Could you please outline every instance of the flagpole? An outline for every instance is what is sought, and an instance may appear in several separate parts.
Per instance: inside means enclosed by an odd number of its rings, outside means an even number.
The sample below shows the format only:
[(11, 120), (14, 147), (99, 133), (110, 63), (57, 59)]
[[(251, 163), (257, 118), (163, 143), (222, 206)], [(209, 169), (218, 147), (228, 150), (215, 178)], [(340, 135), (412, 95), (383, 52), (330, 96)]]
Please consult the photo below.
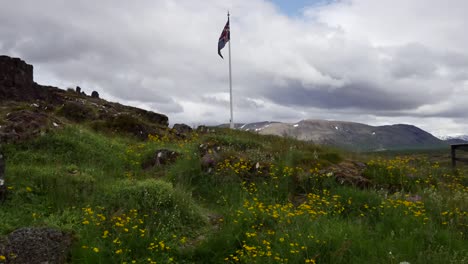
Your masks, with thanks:
[[(231, 60), (231, 40), (230, 38), (228, 42), (229, 48), (229, 77), (230, 95), (230, 128), (233, 129), (234, 129), (233, 110), (232, 90), (232, 79)], [(229, 35), (231, 30), (231, 25), (229, 23)], [(227, 15), (228, 17), (228, 22), (230, 17), (229, 10)]]

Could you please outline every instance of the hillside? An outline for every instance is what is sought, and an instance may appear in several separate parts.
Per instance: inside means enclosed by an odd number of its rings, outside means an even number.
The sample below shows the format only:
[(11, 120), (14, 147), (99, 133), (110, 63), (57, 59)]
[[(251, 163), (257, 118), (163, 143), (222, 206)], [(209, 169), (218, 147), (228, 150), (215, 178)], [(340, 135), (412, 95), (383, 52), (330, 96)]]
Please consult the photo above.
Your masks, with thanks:
[(467, 263), (468, 256), (468, 167), (450, 168), (448, 152), (430, 153), (421, 152), (411, 156), (399, 156), (389, 153), (360, 155), (290, 138), (219, 128), (200, 127), (195, 130), (180, 124), (169, 130), (167, 116), (109, 102), (77, 91), (64, 91), (57, 88), (40, 86), (32, 81), (22, 82), (25, 62), (15, 59), (15, 78), (6, 85), (0, 80), (0, 91), (8, 96), (2, 98), (2, 154), (0, 160), (0, 263), (183, 263), (392, 263)]
[(267, 122), (244, 124), (238, 126), (239, 129), (246, 131), (253, 131), (265, 135), (273, 135), (284, 136), (306, 141), (310, 141), (316, 144), (334, 146), (350, 150), (367, 151), (373, 151), (403, 149), (420, 149), (441, 148), (446, 147), (446, 143), (427, 132), (414, 126), (401, 124), (384, 126), (371, 126), (359, 123), (339, 121), (313, 120), (305, 120), (292, 124), (276, 122)]
[(35, 137), (49, 131), (61, 128), (65, 125), (75, 123), (86, 123), (98, 130), (113, 132), (127, 133), (145, 139), (150, 134), (155, 134), (160, 136), (177, 134), (168, 129), (168, 117), (164, 115), (145, 110), (110, 102), (99, 98), (98, 92), (93, 91), (89, 97), (80, 87), (66, 91), (55, 87), (39, 85), (33, 81), (33, 66), (26, 63), (18, 58), (11, 58), (7, 56), (0, 56), (0, 142), (17, 142)]

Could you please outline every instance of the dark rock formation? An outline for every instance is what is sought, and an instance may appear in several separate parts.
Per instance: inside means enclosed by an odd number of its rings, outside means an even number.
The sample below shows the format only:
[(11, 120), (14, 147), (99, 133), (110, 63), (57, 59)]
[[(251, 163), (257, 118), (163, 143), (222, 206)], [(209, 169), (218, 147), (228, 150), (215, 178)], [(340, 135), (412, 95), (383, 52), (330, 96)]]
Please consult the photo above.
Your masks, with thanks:
[(201, 144), (199, 145), (198, 150), (201, 158), (202, 157), (209, 153), (216, 153), (220, 152), (222, 148), (221, 147), (219, 144), (213, 141), (208, 141)]
[(69, 101), (70, 102), (66, 102), (60, 110), (59, 113), (68, 119), (75, 121), (80, 122), (87, 120), (92, 120), (96, 118), (96, 117), (92, 109), (81, 102)]
[(167, 127), (169, 123), (168, 118), (167, 116), (157, 113), (149, 111), (147, 111), (142, 109), (136, 108), (131, 107), (137, 114), (152, 123), (153, 123), (157, 124), (161, 126)]
[(58, 126), (59, 121), (52, 118), (47, 114), (42, 112), (36, 111), (25, 110), (21, 110), (7, 114), (5, 119), (6, 123), (0, 130), (0, 142), (16, 142), (20, 140), (25, 140), (30, 139), (38, 135), (42, 132), (45, 132), (50, 127), (54, 126)]
[(5, 180), (5, 162), (4, 157), (0, 148), (0, 203), (4, 201), (6, 198), (7, 190)]
[(0, 100), (23, 99), (33, 99), (34, 92), (33, 89), (33, 66), (25, 63), (25, 62), (18, 58), (11, 58), (7, 56), (0, 56)]
[(13, 58), (6, 56), (0, 56), (0, 101), (14, 100), (15, 101), (33, 101), (37, 100), (56, 101), (57, 97), (55, 93), (59, 91), (59, 88), (37, 85), (33, 80), (33, 66), (26, 63), (22, 60), (18, 58)]
[(182, 123), (183, 124), (174, 124), (173, 129), (175, 131), (176, 135), (181, 136), (185, 136), (193, 131), (191, 127), (187, 125)]
[(72, 244), (72, 235), (50, 228), (21, 228), (10, 233), (3, 242), (0, 242), (0, 254), (6, 257), (6, 263), (22, 263), (35, 264), (52, 263), (56, 264), (68, 262), (67, 258)]
[(331, 177), (335, 177), (335, 179), (338, 183), (346, 185), (350, 185), (355, 186), (361, 188), (368, 188), (371, 182), (366, 178), (362, 176), (363, 173), (366, 168), (365, 164), (358, 162), (348, 161), (344, 161), (340, 163), (332, 166), (321, 172), (324, 173), (331, 173)]
[(182, 124), (174, 124), (173, 129), (177, 131), (179, 133), (188, 133), (192, 132), (192, 128), (189, 126), (185, 124), (181, 123)]
[(99, 98), (99, 93), (96, 91), (92, 91), (91, 96), (93, 98)]
[[(146, 140), (149, 134), (160, 135), (168, 135), (168, 116), (141, 109), (101, 100), (92, 100), (84, 94), (81, 88), (77, 86), (74, 93), (65, 91), (55, 87), (38, 85), (33, 80), (33, 67), (20, 59), (6, 56), (0, 56), (0, 111), (0, 121), (3, 121), (0, 128), (0, 141), (9, 142), (24, 139), (43, 131), (46, 123), (51, 127), (58, 127), (59, 122), (51, 118), (57, 113), (74, 122), (82, 122), (89, 121), (101, 123), (95, 126), (116, 132), (130, 133)], [(23, 109), (27, 112), (22, 112), (20, 118), (11, 119), (6, 113), (18, 111), (13, 109)], [(92, 97), (99, 98), (99, 94), (94, 91)], [(28, 102), (32, 109), (26, 108), (24, 102)], [(12, 124), (18, 120), (21, 124)], [(27, 124), (29, 119), (32, 124)]]
[(180, 155), (179, 153), (171, 150), (165, 149), (161, 149), (156, 151), (154, 155), (148, 160), (142, 164), (142, 169), (146, 169), (157, 166), (157, 167), (171, 164), (175, 162)]

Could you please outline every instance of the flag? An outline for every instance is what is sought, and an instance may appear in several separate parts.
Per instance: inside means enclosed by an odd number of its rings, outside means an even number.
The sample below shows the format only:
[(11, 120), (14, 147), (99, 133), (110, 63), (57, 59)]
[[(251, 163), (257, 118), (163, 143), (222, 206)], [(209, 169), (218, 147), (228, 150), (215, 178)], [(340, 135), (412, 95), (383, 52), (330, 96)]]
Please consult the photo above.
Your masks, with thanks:
[(228, 16), (228, 20), (223, 30), (219, 39), (218, 46), (218, 53), (221, 58), (223, 58), (222, 54), (221, 53), (221, 49), (223, 49), (228, 41), (230, 40), (230, 29), (229, 22), (229, 18)]

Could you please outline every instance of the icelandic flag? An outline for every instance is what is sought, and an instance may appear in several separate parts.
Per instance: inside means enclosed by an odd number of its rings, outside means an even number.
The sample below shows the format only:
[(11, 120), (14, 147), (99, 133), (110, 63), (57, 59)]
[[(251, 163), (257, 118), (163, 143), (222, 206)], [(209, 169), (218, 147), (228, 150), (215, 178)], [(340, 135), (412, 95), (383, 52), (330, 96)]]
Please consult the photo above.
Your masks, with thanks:
[(230, 29), (229, 22), (229, 18), (228, 16), (228, 20), (223, 30), (219, 39), (218, 46), (218, 52), (219, 56), (224, 59), (221, 53), (221, 49), (223, 49), (228, 41), (230, 40)]

